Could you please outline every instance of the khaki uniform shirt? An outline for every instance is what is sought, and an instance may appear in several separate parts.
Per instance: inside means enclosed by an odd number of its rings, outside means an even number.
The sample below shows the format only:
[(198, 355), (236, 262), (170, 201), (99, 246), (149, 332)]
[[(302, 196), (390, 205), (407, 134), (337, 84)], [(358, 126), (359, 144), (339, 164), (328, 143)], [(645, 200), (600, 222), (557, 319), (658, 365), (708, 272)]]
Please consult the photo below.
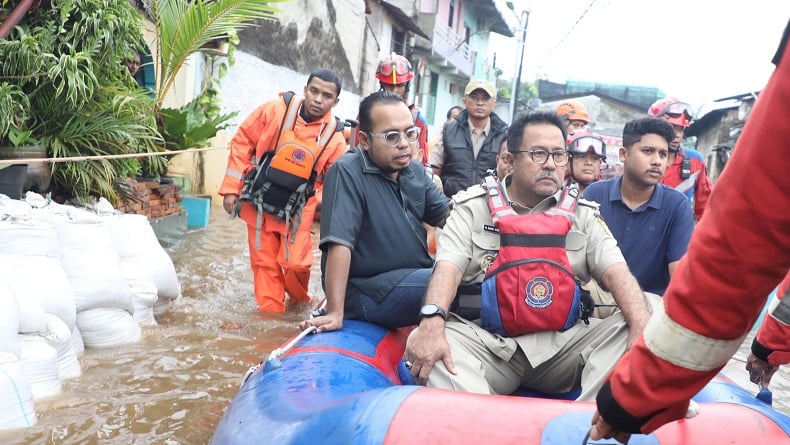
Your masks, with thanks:
[[(491, 119), (489, 118), (484, 128), (478, 132), (478, 130), (472, 125), (471, 121), (468, 121), (468, 125), (470, 129), (470, 137), (473, 143), (473, 151), (475, 159), (479, 153), (486, 138), (491, 130)], [(444, 159), (444, 150), (442, 137), (440, 137), (434, 145), (428, 158), (428, 165), (439, 168), (443, 167)]]
[[(485, 271), (497, 255), (499, 248), (499, 236), (494, 227), (484, 190), (478, 185), (455, 197), (456, 203), (445, 225), (436, 256), (437, 261), (450, 261), (463, 271), (462, 285), (483, 282)], [(626, 263), (616, 242), (598, 213), (596, 203), (579, 199), (576, 208), (576, 219), (566, 239), (566, 248), (569, 261), (577, 278), (582, 282), (587, 282), (592, 278), (599, 280), (608, 267), (616, 263)], [(486, 340), (486, 345), (494, 354), (508, 361), (519, 345), (534, 368), (554, 356), (579, 330), (587, 327), (580, 321), (576, 326), (562, 332), (540, 332), (514, 337), (492, 336), (493, 340)], [(531, 210), (513, 203), (515, 211), (520, 214), (543, 212), (555, 206), (562, 192), (545, 199)]]

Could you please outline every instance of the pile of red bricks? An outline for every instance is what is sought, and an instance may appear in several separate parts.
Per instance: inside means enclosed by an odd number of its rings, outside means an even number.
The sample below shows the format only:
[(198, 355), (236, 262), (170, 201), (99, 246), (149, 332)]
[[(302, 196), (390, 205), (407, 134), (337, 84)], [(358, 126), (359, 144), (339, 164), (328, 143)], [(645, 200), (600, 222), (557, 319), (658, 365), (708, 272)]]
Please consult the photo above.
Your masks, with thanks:
[(138, 181), (132, 178), (127, 178), (122, 181), (127, 183), (131, 192), (131, 196), (119, 199), (117, 207), (120, 212), (146, 215), (150, 220), (179, 212), (183, 210), (181, 203), (183, 197), (180, 192), (182, 186), (173, 184), (161, 184), (155, 181)]

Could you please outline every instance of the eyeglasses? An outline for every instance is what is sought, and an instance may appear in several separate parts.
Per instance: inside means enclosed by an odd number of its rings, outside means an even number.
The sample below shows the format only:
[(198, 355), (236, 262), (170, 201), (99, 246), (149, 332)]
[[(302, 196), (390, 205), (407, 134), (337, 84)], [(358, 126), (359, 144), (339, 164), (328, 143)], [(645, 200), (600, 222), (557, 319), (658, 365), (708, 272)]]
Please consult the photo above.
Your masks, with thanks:
[(551, 152), (541, 149), (533, 149), (531, 150), (524, 150), (512, 151), (513, 154), (520, 153), (529, 153), (533, 162), (539, 165), (544, 165), (548, 160), (550, 154), (553, 161), (556, 166), (563, 166), (567, 164), (569, 160), (569, 154), (565, 151), (557, 151)]
[(602, 158), (606, 158), (605, 144), (602, 140), (594, 137), (587, 136), (585, 137), (581, 137), (572, 141), (568, 146), (567, 151), (571, 153), (571, 155), (576, 154), (581, 154), (592, 153)]
[(659, 118), (665, 115), (672, 117), (680, 117), (684, 112), (689, 119), (693, 119), (693, 112), (691, 107), (689, 104), (681, 102), (676, 102), (671, 104), (670, 104), (661, 110), (655, 117)]
[(380, 133), (369, 132), (370, 135), (374, 137), (379, 137), (383, 138), (386, 144), (392, 147), (397, 147), (403, 137), (410, 143), (417, 142), (421, 132), (421, 128), (414, 126), (402, 132), (396, 130)]

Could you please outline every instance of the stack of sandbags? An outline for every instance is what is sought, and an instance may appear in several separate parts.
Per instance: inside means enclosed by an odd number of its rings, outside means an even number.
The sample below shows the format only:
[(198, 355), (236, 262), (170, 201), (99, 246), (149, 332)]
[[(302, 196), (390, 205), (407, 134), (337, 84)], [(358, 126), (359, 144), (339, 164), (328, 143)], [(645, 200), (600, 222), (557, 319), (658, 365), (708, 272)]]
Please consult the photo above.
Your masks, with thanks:
[(112, 237), (105, 221), (94, 213), (68, 206), (49, 205), (36, 214), (37, 218), (46, 220), (55, 228), (60, 246), (60, 255), (74, 295), (77, 314), (77, 325), (85, 346), (101, 348), (112, 347), (139, 341), (142, 332), (132, 316), (134, 309), (130, 287), (120, 270), (120, 259), (113, 243)]
[(113, 239), (114, 245), (120, 257), (121, 271), (132, 289), (135, 317), (141, 324), (155, 324), (153, 316), (155, 307), (165, 309), (174, 300), (180, 297), (180, 287), (174, 266), (169, 256), (159, 243), (147, 217), (142, 215), (122, 214), (113, 214), (104, 217)]

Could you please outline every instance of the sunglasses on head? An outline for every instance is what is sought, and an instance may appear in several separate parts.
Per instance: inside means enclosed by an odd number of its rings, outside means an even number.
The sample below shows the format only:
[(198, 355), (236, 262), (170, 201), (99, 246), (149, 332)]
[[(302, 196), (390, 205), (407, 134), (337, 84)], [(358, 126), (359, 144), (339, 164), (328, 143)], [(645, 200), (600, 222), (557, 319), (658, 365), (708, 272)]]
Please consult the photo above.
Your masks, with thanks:
[(408, 65), (408, 61), (404, 62), (403, 60), (398, 59), (394, 59), (389, 63), (383, 63), (379, 66), (378, 70), (380, 74), (387, 76), (394, 74), (401, 76), (408, 74), (411, 69), (412, 68)]
[(672, 117), (678, 117), (685, 113), (689, 120), (693, 118), (693, 112), (691, 107), (689, 104), (681, 102), (676, 102), (671, 104), (670, 104), (660, 111), (655, 117), (659, 118), (665, 115)]

